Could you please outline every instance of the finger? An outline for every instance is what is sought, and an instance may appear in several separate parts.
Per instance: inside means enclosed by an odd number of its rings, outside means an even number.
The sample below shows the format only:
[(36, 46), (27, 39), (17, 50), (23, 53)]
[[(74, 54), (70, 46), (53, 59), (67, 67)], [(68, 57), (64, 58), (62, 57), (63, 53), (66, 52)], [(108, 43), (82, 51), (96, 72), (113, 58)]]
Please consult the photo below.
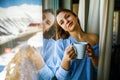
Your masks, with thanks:
[(69, 53), (70, 57), (72, 54), (75, 54), (75, 51), (73, 50), (72, 49)]
[(70, 45), (66, 48), (66, 52), (69, 53), (73, 50), (72, 47), (72, 45)]
[(72, 60), (73, 59), (76, 58), (77, 54), (75, 53), (74, 53), (70, 56)]
[(94, 54), (92, 50), (87, 50), (86, 52), (89, 57), (90, 57), (94, 56)]
[(91, 46), (88, 42), (87, 47), (88, 48), (86, 49), (91, 48)]

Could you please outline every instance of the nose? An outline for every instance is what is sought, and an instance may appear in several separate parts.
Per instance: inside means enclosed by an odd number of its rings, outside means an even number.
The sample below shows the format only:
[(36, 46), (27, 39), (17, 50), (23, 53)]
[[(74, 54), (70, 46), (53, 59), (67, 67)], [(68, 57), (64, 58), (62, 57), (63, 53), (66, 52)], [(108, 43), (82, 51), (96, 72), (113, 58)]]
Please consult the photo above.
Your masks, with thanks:
[(64, 19), (65, 24), (68, 24), (70, 21), (68, 19)]

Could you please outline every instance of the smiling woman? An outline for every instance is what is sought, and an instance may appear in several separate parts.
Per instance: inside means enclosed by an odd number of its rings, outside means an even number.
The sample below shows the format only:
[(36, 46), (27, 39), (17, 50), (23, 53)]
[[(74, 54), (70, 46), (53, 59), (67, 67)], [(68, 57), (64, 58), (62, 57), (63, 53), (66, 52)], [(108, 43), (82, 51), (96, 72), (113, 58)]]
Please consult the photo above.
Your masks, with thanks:
[[(57, 34), (55, 35), (60, 37), (59, 38), (56, 43), (56, 54), (55, 58), (56, 62), (56, 69), (55, 74), (58, 80), (96, 80), (94, 78), (97, 73), (96, 73), (98, 65), (98, 59), (99, 47), (98, 43), (99, 41), (98, 36), (94, 34), (82, 32), (84, 31), (81, 28), (81, 24), (80, 26), (79, 20), (76, 14), (71, 11), (72, 10), (64, 9), (60, 9), (57, 11), (56, 20), (58, 25), (56, 29), (57, 29)], [(85, 57), (82, 59), (76, 59), (77, 54), (76, 53), (73, 47), (74, 43), (78, 43), (79, 42), (88, 42)]]

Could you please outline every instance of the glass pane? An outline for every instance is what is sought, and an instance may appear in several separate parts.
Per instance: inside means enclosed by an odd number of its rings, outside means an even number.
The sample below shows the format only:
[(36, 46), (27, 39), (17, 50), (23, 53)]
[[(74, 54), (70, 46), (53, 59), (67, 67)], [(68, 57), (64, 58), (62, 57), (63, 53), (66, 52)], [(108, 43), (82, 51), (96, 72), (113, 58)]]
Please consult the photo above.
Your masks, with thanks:
[[(19, 80), (21, 78), (25, 80), (29, 80), (33, 79), (35, 75), (30, 76), (29, 69), (31, 68), (30, 72), (31, 72), (35, 69), (34, 66), (28, 67), (29, 64), (29, 66), (32, 64), (28, 63), (32, 61), (23, 60), (22, 62), (23, 57), (24, 59), (23, 54), (21, 57), (21, 54), (27, 51), (25, 47), (23, 45), (27, 43), (28, 44), (32, 46), (43, 46), (42, 27), (40, 27), (40, 25), (42, 22), (42, 0), (0, 0), (0, 79), (6, 80), (4, 79), (6, 75), (6, 77), (9, 77), (9, 79), (14, 80), (17, 78)], [(38, 35), (39, 33), (39, 41), (35, 41), (38, 40), (38, 37), (33, 37), (36, 35)], [(20, 52), (20, 49), (22, 49), (24, 48), (23, 52)], [(28, 70), (28, 71), (24, 73), (24, 69)], [(16, 76), (20, 76), (18, 77), (14, 77), (12, 78), (13, 75)], [(21, 71), (21, 68), (24, 67), (23, 71)], [(3, 67), (6, 67), (7, 64), (7, 70)], [(10, 68), (14, 67), (15, 70), (14, 70)], [(5, 71), (7, 71), (7, 75), (4, 72)], [(25, 64), (25, 66), (21, 65), (24, 64)], [(13, 74), (12, 74), (13, 73), (15, 73), (17, 74)], [(24, 76), (22, 75), (21, 74), (24, 74)], [(13, 72), (14, 71), (16, 71), (17, 72)], [(36, 72), (31, 73), (32, 74)], [(23, 46), (22, 48), (20, 47)], [(17, 67), (14, 66), (16, 65)], [(16, 73), (21, 73), (19, 74)], [(13, 62), (15, 63), (12, 63)], [(12, 64), (12, 67), (11, 66)]]

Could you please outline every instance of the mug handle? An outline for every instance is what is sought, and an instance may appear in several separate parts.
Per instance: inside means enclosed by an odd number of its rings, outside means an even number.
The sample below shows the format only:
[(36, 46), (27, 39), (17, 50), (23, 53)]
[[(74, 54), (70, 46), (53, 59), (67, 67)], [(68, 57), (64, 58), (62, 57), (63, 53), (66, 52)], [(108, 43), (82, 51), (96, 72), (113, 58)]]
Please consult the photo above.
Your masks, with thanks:
[(73, 43), (72, 47), (75, 51), (76, 55), (77, 54), (77, 50), (75, 46), (74, 45)]

